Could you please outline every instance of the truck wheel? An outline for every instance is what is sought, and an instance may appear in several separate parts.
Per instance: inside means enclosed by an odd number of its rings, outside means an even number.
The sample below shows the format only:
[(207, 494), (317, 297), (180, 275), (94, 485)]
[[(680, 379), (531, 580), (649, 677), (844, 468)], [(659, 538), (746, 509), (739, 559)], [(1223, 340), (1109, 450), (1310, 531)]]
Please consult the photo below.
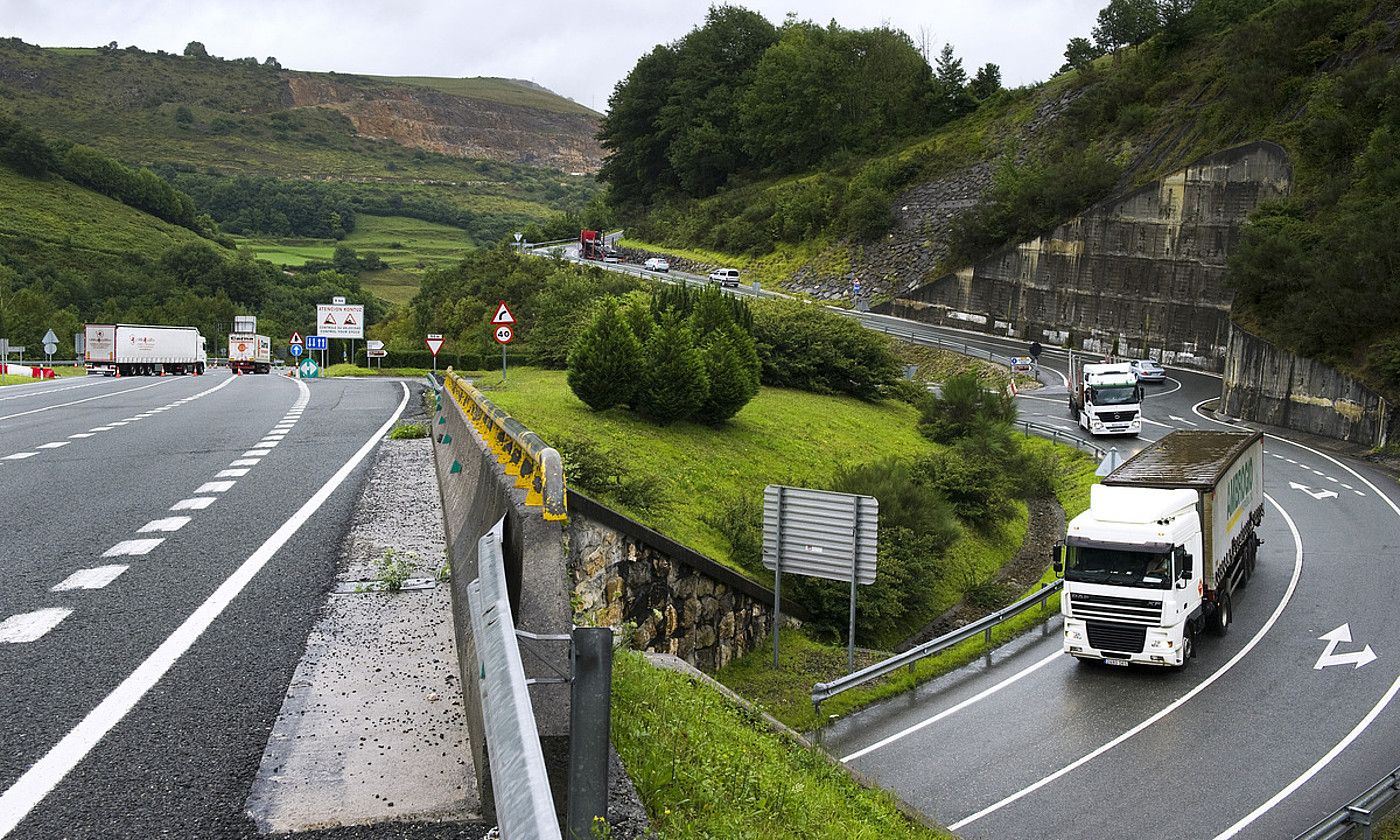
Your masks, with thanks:
[(1226, 634), (1229, 626), (1232, 621), (1232, 600), (1230, 592), (1222, 592), (1217, 600), (1216, 609), (1210, 618), (1210, 629), (1214, 635), (1222, 636)]
[(1192, 661), (1196, 656), (1196, 628), (1189, 623), (1183, 635), (1183, 657), (1180, 669), (1184, 671), (1190, 667)]

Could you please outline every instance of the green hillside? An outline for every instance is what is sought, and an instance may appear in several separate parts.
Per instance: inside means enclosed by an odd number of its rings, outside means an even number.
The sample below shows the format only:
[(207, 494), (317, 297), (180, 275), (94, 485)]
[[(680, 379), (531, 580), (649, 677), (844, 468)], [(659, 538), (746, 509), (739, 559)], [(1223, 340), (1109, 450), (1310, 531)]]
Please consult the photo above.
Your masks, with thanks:
[(519, 80), (487, 77), (458, 78), (397, 76), (369, 76), (369, 78), (392, 83), (419, 86), (454, 95), (566, 113), (582, 114), (595, 117), (601, 116), (584, 106), (532, 83)]

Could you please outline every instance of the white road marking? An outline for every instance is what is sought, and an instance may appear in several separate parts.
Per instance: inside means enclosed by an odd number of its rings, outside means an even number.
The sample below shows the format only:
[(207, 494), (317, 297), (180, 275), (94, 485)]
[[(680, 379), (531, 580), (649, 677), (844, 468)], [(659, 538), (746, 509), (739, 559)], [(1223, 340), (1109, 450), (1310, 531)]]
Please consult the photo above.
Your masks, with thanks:
[(237, 468), (233, 469), (226, 469), (221, 471), (216, 474), (216, 478), (231, 478), (241, 477), (247, 475), (250, 470), (247, 468)]
[(21, 452), (19, 453), (15, 453), (4, 457), (3, 460), (22, 460), (37, 455), (37, 452)]
[(274, 431), (264, 435), (264, 439), (275, 440), (279, 440), (285, 437), (287, 433), (283, 432)]
[(130, 567), (126, 565), (107, 565), (80, 570), (75, 572), (63, 581), (53, 587), (49, 590), (55, 592), (83, 589), (93, 590), (104, 588)]
[(55, 449), (69, 445), (70, 441), (64, 440), (66, 441), (59, 441), (46, 443), (38, 446), (37, 449)]
[(110, 426), (102, 426), (98, 427), (95, 427), (89, 430), (91, 432), (101, 432), (110, 430), (113, 428)]
[(254, 445), (259, 448), (269, 448), (274, 447), (282, 441), (278, 440), (264, 440)]
[(183, 527), (191, 521), (191, 517), (185, 516), (177, 516), (154, 520), (150, 522), (138, 529), (138, 533), (160, 532), (172, 532), (177, 531)]
[(199, 494), (214, 492), (224, 492), (232, 488), (237, 483), (234, 481), (211, 481), (201, 485), (195, 492)]
[(1331, 476), (1324, 476), (1327, 480), (1336, 483), (1340, 483), (1337, 479)]
[[(253, 578), (299, 530), (387, 434), (404, 410), (409, 397), (408, 388), (401, 383), (403, 398), (389, 418), (346, 463), (200, 605), (166, 640), (50, 750), (0, 795), (0, 838), (7, 836), (130, 711), (161, 679), (244, 589)], [(298, 386), (307, 394), (306, 385), (298, 381)]]
[[(40, 638), (59, 624), (73, 611), (69, 608), (47, 608), (28, 613), (14, 615), (0, 623), (0, 643), (25, 643), (34, 641)], [(0, 827), (7, 818), (0, 815)], [(0, 814), (6, 813), (0, 809)]]
[(162, 538), (142, 538), (123, 541), (104, 552), (102, 556), (106, 557), (123, 556), (140, 556), (148, 553), (165, 540)]
[(143, 390), (165, 384), (163, 381), (133, 388), (112, 392), (74, 401), (47, 406), (1, 417), (0, 421), (7, 420), (51, 410), (89, 402), (131, 392)]
[(262, 457), (270, 454), (270, 449), (253, 449), (244, 452), (242, 457)]
[(1057, 651), (1049, 656), (973, 696), (935, 715), (859, 750), (841, 758), (841, 763), (848, 763), (927, 727), (956, 713), (971, 705), (996, 693), (1045, 666), (1064, 657), (1063, 652)]
[(1156, 421), (1150, 420), (1146, 418), (1141, 418), (1141, 422), (1157, 426), (1164, 428), (1174, 428), (1167, 424), (1161, 423)]
[(60, 388), (43, 388), (25, 389), (24, 393), (10, 395), (4, 397), (0, 397), (0, 402), (24, 398), (34, 396), (51, 394), (88, 387), (100, 383), (97, 381), (90, 381), (83, 384), (71, 385)]
[(83, 439), (92, 437), (95, 434), (91, 432), (86, 432), (84, 433), (77, 433), (69, 435), (69, 438), (74, 439)]
[(127, 421), (117, 421), (109, 424), (114, 427), (118, 427), (127, 425), (131, 421)]
[(1336, 665), (1352, 665), (1354, 670), (1362, 667), (1378, 658), (1368, 643), (1361, 650), (1340, 654), (1334, 653), (1339, 644), (1350, 644), (1353, 640), (1348, 622), (1318, 638), (1329, 643), (1313, 667), (1315, 671)]
[(202, 510), (208, 508), (215, 501), (217, 497), (194, 497), (181, 500), (172, 505), (170, 510)]
[(1225, 665), (1161, 710), (1105, 744), (1027, 787), (973, 814), (947, 826), (950, 831), (954, 832), (1036, 791), (1086, 764), (1155, 724), (1199, 694), (1235, 667), (1263, 638), (1272, 628), (1290, 602), (1301, 576), (1303, 557), (1303, 546), (1300, 533), (1289, 514), (1269, 495), (1264, 496), (1284, 519), (1295, 541), (1295, 561), (1292, 577), (1280, 602), (1261, 628)]
[(1346, 489), (1351, 490), (1353, 489), (1352, 485), (1345, 483), (1340, 483), (1342, 484), (1340, 485)]
[(234, 467), (254, 466), (260, 463), (261, 458), (241, 458), (231, 462), (229, 466)]

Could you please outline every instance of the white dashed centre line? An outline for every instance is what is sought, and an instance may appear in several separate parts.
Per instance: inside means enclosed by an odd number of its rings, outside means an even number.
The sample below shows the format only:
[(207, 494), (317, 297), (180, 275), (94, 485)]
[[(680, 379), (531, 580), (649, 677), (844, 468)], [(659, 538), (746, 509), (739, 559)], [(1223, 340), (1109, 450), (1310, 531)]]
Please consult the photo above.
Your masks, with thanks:
[(54, 449), (69, 445), (71, 441), (65, 441), (59, 441), (46, 443), (36, 447), (39, 449)]
[(60, 583), (52, 587), (50, 591), (56, 592), (83, 589), (93, 590), (104, 588), (130, 567), (126, 565), (107, 565), (77, 571)]
[(235, 468), (233, 469), (225, 469), (216, 474), (215, 478), (232, 478), (241, 477), (247, 475), (250, 470), (247, 468)]
[(172, 505), (171, 510), (200, 510), (208, 508), (218, 497), (194, 497), (181, 500)]
[(195, 492), (201, 494), (215, 492), (224, 492), (232, 488), (237, 483), (234, 481), (214, 481), (207, 482), (200, 486)]
[(112, 430), (112, 426), (101, 426), (99, 427), (95, 427), (89, 430), (91, 432), (100, 432)]
[(104, 552), (103, 557), (126, 556), (140, 556), (148, 553), (165, 540), (163, 538), (144, 538), (123, 541)]
[(25, 643), (34, 641), (40, 638), (59, 624), (73, 611), (68, 608), (48, 608), (28, 613), (14, 615), (0, 623), (0, 643)]
[(68, 436), (73, 439), (83, 439), (88, 438), (94, 436), (94, 433), (90, 432), (84, 433), (76, 433)]
[(259, 448), (267, 448), (274, 447), (280, 442), (280, 438), (279, 440), (265, 440), (258, 443), (255, 445)]
[(191, 521), (191, 517), (185, 516), (177, 516), (154, 520), (150, 522), (138, 529), (138, 533), (160, 532), (172, 532), (177, 531), (183, 527)]
[(253, 449), (244, 452), (242, 457), (262, 457), (268, 455), (271, 451), (268, 449)]
[(22, 452), (20, 453), (16, 453), (4, 457), (3, 460), (22, 460), (37, 455), (37, 452)]
[(234, 467), (248, 467), (257, 465), (261, 459), (259, 458), (241, 458), (231, 462), (229, 466)]

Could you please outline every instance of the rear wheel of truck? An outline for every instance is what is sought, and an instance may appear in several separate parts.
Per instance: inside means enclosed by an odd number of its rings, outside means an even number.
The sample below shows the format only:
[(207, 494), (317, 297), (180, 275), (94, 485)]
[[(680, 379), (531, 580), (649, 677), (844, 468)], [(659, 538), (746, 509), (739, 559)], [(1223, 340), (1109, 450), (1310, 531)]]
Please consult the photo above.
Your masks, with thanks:
[(1216, 608), (1210, 619), (1210, 630), (1215, 635), (1221, 636), (1225, 635), (1232, 620), (1232, 602), (1231, 593), (1227, 591), (1221, 593), (1217, 599)]

